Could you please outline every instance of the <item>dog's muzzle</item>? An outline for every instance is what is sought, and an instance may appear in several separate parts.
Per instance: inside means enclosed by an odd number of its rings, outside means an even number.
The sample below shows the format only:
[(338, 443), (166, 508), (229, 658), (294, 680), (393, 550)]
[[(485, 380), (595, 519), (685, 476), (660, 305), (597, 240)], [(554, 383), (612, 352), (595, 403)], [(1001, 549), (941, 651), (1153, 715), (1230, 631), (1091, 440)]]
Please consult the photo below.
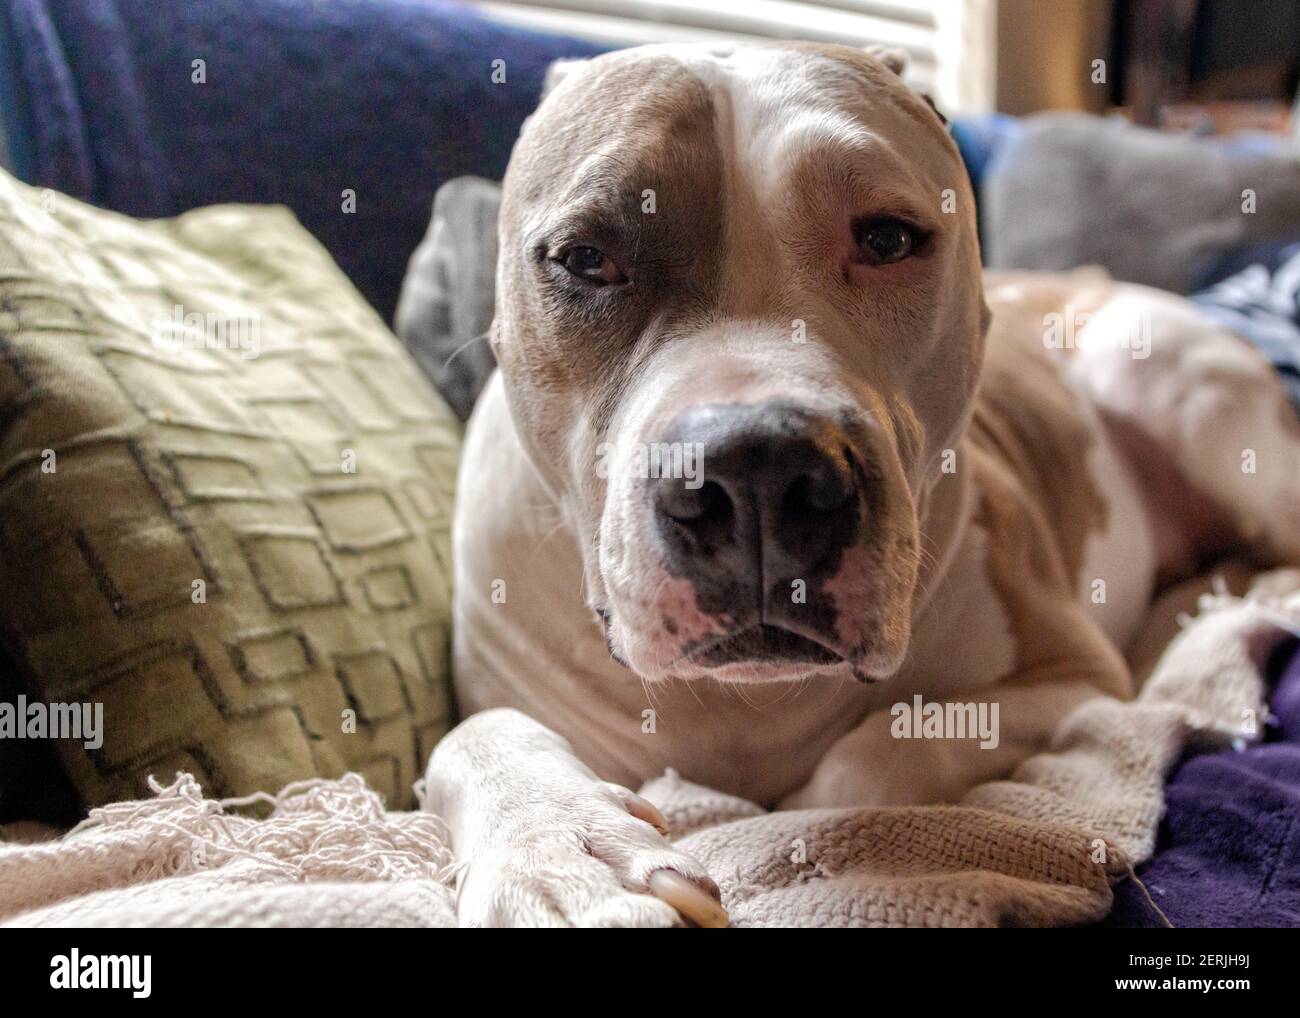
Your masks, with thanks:
[(730, 619), (726, 634), (689, 649), (692, 660), (706, 666), (742, 660), (783, 660), (831, 664), (841, 659), (834, 651), (835, 605), (818, 591), (836, 573), (845, 550), (860, 541), (871, 501), (866, 472), (850, 438), (835, 422), (784, 400), (752, 404), (696, 406), (674, 419), (663, 441), (700, 451), (700, 469), (696, 478), (658, 477), (649, 481), (647, 494), (668, 573), (689, 581), (702, 611)]

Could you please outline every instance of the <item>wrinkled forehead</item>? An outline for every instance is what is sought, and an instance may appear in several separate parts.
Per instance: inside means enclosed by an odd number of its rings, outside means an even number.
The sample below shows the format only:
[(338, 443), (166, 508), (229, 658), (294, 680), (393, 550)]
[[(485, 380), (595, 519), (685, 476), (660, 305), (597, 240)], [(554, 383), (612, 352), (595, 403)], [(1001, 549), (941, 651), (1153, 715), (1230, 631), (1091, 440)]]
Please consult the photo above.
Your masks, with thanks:
[(952, 181), (961, 163), (950, 138), (926, 103), (884, 66), (849, 47), (781, 45), (726, 48), (674, 45), (637, 48), (595, 58), (571, 73), (551, 93), (528, 124), (512, 165), (513, 185), (534, 208), (579, 200), (628, 200), (627, 188), (667, 180), (720, 187), (740, 169), (758, 196), (787, 186), (790, 178), (813, 165), (823, 177), (851, 177), (886, 190), (934, 191)]

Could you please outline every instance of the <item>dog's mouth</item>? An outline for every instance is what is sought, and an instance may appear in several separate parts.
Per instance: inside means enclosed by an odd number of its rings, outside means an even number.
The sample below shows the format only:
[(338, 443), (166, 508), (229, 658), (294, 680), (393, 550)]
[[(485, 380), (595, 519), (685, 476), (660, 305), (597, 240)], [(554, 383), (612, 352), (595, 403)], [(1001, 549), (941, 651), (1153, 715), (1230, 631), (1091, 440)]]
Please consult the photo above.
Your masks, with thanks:
[(706, 667), (714, 667), (738, 663), (778, 663), (828, 665), (840, 663), (843, 657), (820, 642), (782, 627), (761, 623), (720, 638), (711, 639), (698, 646), (686, 648), (685, 657), (695, 664)]
[[(802, 633), (773, 623), (754, 623), (720, 635), (713, 635), (687, 643), (671, 663), (661, 670), (665, 675), (672, 674), (678, 664), (721, 679), (803, 677), (818, 672), (846, 668), (853, 677), (862, 683), (876, 683), (894, 668), (877, 669), (871, 659), (871, 645), (844, 650), (816, 633)], [(632, 667), (617, 651), (613, 637), (613, 614), (607, 610), (597, 608), (596, 612), (603, 625), (606, 646), (612, 660), (625, 667)], [(852, 651), (863, 650), (863, 659), (858, 660)]]

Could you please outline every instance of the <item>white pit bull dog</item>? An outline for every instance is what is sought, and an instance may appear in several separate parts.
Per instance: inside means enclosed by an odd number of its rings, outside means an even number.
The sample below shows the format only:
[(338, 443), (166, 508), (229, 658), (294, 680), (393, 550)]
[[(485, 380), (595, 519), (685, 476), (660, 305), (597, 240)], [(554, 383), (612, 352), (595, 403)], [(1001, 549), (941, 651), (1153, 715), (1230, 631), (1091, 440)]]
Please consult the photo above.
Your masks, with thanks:
[[(981, 272), (972, 193), (958, 152), (933, 108), (900, 81), (898, 61), (840, 46), (782, 45), (741, 47), (649, 46), (567, 66), (518, 141), (504, 184), (494, 346), (499, 365), (469, 424), (456, 525), (455, 670), (463, 722), (432, 755), (427, 804), (448, 821), (461, 863), (460, 918), (479, 925), (725, 924), (710, 876), (662, 837), (659, 811), (629, 790), (671, 766), (685, 778), (777, 808), (952, 803), (974, 784), (1008, 775), (1085, 699), (1134, 694), (1123, 652), (1158, 588), (1236, 546), (1293, 562), (1300, 553), (1300, 430), (1272, 369), (1251, 346), (1205, 321), (1185, 300), (1089, 274), (985, 278)], [(995, 730), (945, 738), (901, 738), (898, 709), (929, 702), (996, 706)]]

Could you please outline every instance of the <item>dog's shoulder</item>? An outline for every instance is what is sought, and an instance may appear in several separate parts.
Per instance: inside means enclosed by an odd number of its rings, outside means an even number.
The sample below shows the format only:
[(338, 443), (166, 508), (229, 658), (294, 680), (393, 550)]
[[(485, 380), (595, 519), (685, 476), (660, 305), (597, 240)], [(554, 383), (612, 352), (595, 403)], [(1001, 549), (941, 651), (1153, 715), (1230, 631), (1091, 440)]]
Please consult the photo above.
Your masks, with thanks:
[(1097, 407), (1067, 379), (1071, 351), (1051, 347), (1050, 332), (1057, 317), (1086, 316), (1104, 301), (1113, 285), (1103, 277), (1066, 275), (989, 287), (988, 301), (992, 315), (984, 365), (967, 439), (976, 492), (975, 521), (987, 535), (986, 567), (989, 580), (1011, 622), (1019, 671), (1032, 675), (1062, 659), (1062, 648), (1069, 647), (1068, 659), (1090, 661), (1110, 691), (1123, 694), (1127, 676), (1101, 626), (1088, 625), (1086, 589), (1098, 551), (1112, 527), (1115, 511), (1113, 485), (1104, 473), (1118, 469), (1108, 454), (1108, 440)]
[(1067, 322), (1101, 305), (1114, 285), (1103, 275), (1077, 273), (1047, 276), (1026, 274), (988, 286), (987, 297), (992, 315), (983, 370), (968, 434), (977, 457), (981, 494), (988, 514), (1022, 527), (1025, 512), (1041, 514), (1057, 545), (1068, 582), (1073, 586), (1083, 564), (1087, 539), (1106, 525), (1106, 504), (1092, 465), (1097, 444), (1104, 440), (1095, 407), (1067, 381), (1065, 370), (1070, 351), (1049, 348), (1056, 322)]

